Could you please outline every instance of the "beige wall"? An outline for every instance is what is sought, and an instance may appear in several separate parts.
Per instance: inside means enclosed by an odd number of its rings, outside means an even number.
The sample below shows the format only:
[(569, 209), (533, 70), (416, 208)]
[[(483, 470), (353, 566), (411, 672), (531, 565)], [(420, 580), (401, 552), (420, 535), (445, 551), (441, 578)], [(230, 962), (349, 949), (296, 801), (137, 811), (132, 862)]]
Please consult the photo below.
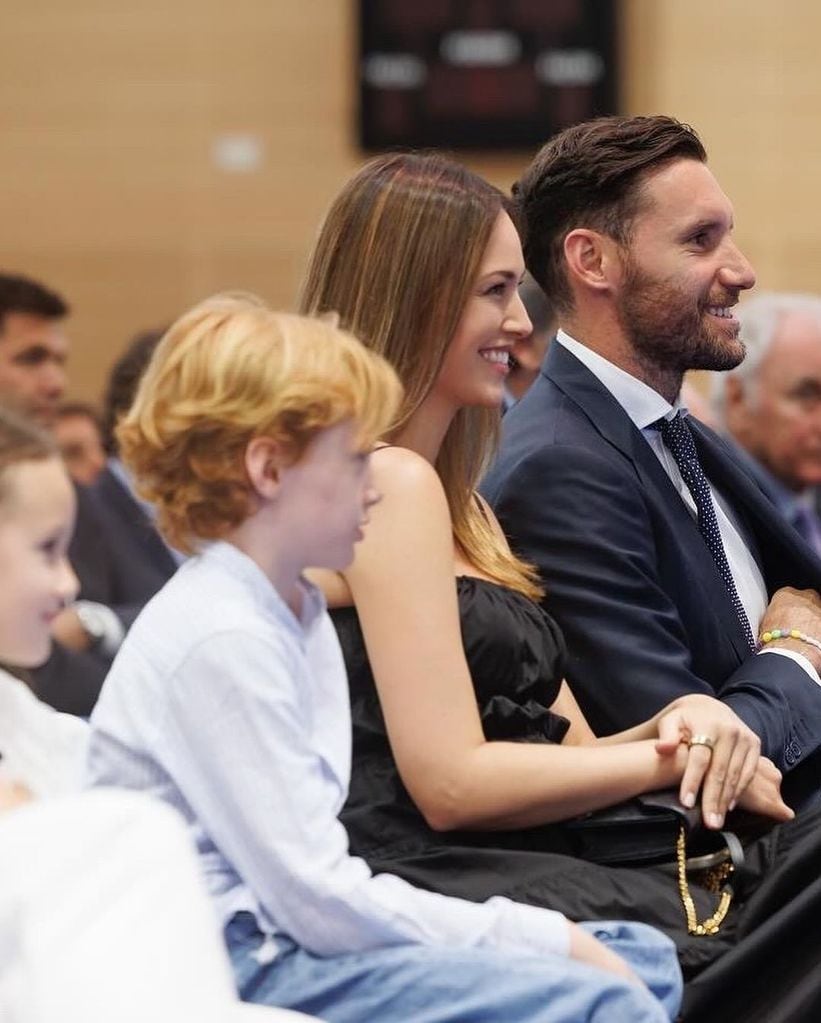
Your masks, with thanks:
[[(277, 306), (291, 305), (311, 236), (330, 197), (360, 159), (351, 141), (353, 24), (350, 0), (146, 0), (131, 6), (109, 0), (31, 0), (4, 11), (0, 68), (0, 266), (29, 273), (61, 289), (74, 305), (72, 375), (74, 394), (95, 397), (112, 357), (134, 330), (161, 323), (213, 290), (230, 287), (257, 291)], [(738, 234), (766, 286), (821, 290), (821, 218), (815, 211), (821, 87), (816, 44), (821, 32), (821, 7), (812, 0), (624, 0), (624, 109), (630, 112), (668, 112), (694, 123), (708, 144), (712, 166), (736, 205)], [(250, 133), (262, 140), (263, 160), (258, 170), (243, 175), (218, 170), (211, 157), (212, 142), (222, 133)], [(472, 156), (471, 165), (504, 188), (515, 178), (527, 156)]]

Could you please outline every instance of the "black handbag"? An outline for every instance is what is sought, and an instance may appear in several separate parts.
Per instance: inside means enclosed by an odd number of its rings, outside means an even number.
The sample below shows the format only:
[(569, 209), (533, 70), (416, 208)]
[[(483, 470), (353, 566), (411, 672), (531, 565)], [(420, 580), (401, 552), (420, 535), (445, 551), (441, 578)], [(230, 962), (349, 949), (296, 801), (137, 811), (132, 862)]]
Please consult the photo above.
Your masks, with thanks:
[[(595, 863), (612, 866), (628, 866), (658, 863), (674, 863), (677, 869), (677, 883), (689, 934), (700, 936), (716, 934), (744, 880), (744, 854), (741, 842), (732, 830), (715, 831), (702, 827), (700, 807), (689, 809), (679, 803), (677, 791), (665, 790), (645, 794), (611, 807), (589, 813), (564, 823), (564, 831), (577, 856)], [(700, 923), (697, 919), (695, 905), (690, 892), (687, 872), (698, 873), (700, 884), (718, 896), (715, 912)]]
[[(700, 807), (688, 809), (681, 804), (675, 790), (663, 790), (644, 794), (613, 806), (590, 812), (564, 823), (563, 830), (569, 841), (574, 856), (591, 862), (616, 866), (674, 862), (676, 858), (676, 845), (682, 825), (687, 836), (702, 830)], [(720, 849), (721, 843), (714, 842)]]

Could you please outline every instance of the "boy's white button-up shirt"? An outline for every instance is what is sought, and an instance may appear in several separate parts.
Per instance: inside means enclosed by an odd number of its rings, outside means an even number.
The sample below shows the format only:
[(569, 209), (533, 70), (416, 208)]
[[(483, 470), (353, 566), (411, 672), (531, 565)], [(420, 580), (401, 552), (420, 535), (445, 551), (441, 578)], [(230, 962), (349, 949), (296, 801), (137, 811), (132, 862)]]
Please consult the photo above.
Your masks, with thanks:
[(316, 954), (331, 955), (406, 943), (503, 948), (536, 955), (568, 952), (569, 930), (562, 914), (497, 898), (479, 905), (416, 889), (394, 875), (372, 875), (364, 860), (349, 855), (347, 835), (337, 817), (347, 796), (351, 754), (351, 721), (343, 657), (321, 593), (305, 582), (302, 617), (298, 620), (257, 565), (230, 543), (219, 542), (187, 562), (145, 608), (122, 645), (93, 714), (89, 766), (92, 783), (147, 790), (177, 808), (189, 824), (222, 923), (242, 909), (254, 913), (263, 931), (282, 932)]

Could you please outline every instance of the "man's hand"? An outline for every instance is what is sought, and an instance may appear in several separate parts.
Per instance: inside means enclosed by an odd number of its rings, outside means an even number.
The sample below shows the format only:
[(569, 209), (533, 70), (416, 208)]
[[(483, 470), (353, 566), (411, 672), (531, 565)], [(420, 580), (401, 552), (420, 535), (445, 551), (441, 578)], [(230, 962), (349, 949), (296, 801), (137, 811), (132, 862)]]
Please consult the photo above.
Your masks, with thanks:
[[(796, 629), (805, 633), (811, 637), (821, 640), (821, 598), (815, 590), (798, 590), (785, 586), (774, 594), (766, 610), (760, 625), (759, 634), (776, 629)], [(771, 641), (768, 647), (790, 649), (801, 654), (811, 662), (817, 671), (821, 674), (821, 651), (814, 647), (799, 640), (784, 638)]]
[(752, 813), (768, 817), (779, 822), (787, 821), (794, 817), (794, 813), (782, 800), (780, 791), (781, 773), (767, 757), (760, 757), (753, 779), (741, 796), (738, 802), (738, 806)]
[(0, 779), (0, 812), (3, 812), (14, 809), (31, 801), (33, 798), (31, 791), (24, 785), (18, 782), (4, 779)]
[(681, 742), (689, 744), (694, 737), (708, 737), (713, 746), (700, 744), (690, 746), (686, 765), (680, 786), (679, 798), (685, 806), (694, 807), (698, 791), (702, 788), (701, 804), (704, 823), (709, 828), (720, 828), (729, 809), (733, 808), (756, 774), (760, 757), (760, 739), (729, 707), (714, 698), (699, 694), (689, 694), (674, 701), (659, 715), (656, 748), (660, 754), (673, 754)]
[(72, 651), (81, 652), (89, 649), (91, 645), (91, 639), (73, 608), (69, 607), (61, 611), (53, 620), (51, 624), (51, 631), (53, 638)]

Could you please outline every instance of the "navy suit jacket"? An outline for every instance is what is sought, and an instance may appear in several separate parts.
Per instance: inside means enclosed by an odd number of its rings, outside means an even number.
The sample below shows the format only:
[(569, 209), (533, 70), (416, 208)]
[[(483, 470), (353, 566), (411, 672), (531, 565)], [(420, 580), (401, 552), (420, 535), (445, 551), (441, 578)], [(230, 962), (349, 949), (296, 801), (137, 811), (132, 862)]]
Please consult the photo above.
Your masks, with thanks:
[(177, 563), (145, 512), (111, 470), (106, 468), (87, 492), (69, 552), (69, 557), (81, 583), (80, 597), (107, 605), (117, 613), (127, 630), (144, 605), (176, 571)]
[[(682, 694), (700, 692), (722, 698), (762, 738), (762, 751), (785, 773), (806, 762), (821, 746), (821, 690), (793, 660), (776, 654), (751, 655), (724, 585), (694, 520), (648, 443), (613, 396), (583, 364), (559, 344), (551, 345), (539, 377), (524, 398), (504, 418), (500, 454), (481, 487), (516, 550), (539, 568), (546, 591), (544, 606), (563, 628), (570, 650), (567, 679), (595, 731), (605, 734), (634, 725)], [(821, 589), (821, 561), (781, 517), (720, 438), (697, 421), (690, 420), (705, 474), (736, 512), (749, 545), (758, 560), (770, 595), (781, 586)]]

